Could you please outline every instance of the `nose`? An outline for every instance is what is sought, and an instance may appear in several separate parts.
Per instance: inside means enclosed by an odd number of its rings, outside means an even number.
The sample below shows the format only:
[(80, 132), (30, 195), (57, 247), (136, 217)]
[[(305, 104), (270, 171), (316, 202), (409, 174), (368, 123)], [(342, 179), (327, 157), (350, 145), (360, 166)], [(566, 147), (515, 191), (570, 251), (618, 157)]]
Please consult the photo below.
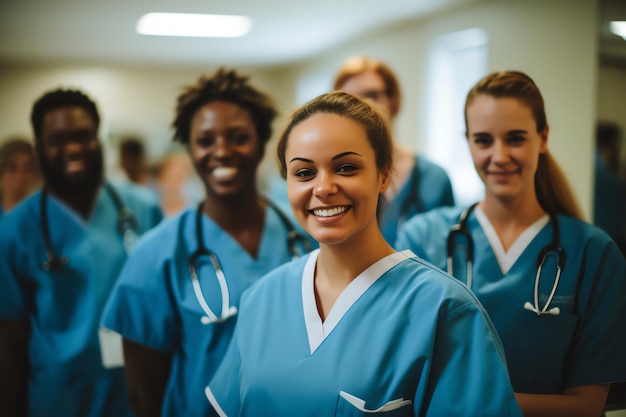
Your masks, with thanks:
[(84, 151), (85, 147), (85, 144), (78, 141), (73, 140), (69, 140), (64, 143), (64, 145), (63, 150), (67, 156), (74, 156), (80, 154)]
[(214, 153), (215, 157), (220, 158), (227, 158), (231, 154), (232, 150), (229, 141), (225, 137), (221, 136), (215, 139)]
[(492, 158), (493, 162), (498, 163), (505, 163), (509, 162), (510, 158), (510, 149), (508, 145), (503, 141), (497, 140), (494, 144)]
[(336, 184), (333, 179), (332, 175), (325, 173), (320, 172), (316, 177), (314, 186), (313, 190), (313, 194), (317, 197), (321, 198), (325, 198), (336, 193), (337, 193), (338, 188)]

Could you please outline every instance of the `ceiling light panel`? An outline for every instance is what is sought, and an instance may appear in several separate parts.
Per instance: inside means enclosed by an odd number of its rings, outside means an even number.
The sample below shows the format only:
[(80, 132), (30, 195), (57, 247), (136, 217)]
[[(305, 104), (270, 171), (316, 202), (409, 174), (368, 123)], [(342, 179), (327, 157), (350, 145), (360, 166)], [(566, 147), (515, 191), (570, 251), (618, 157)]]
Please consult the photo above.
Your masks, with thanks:
[(252, 26), (252, 20), (245, 16), (202, 14), (174, 13), (147, 13), (139, 19), (136, 28), (137, 33), (145, 35), (191, 37), (239, 37), (243, 36), (249, 32)]

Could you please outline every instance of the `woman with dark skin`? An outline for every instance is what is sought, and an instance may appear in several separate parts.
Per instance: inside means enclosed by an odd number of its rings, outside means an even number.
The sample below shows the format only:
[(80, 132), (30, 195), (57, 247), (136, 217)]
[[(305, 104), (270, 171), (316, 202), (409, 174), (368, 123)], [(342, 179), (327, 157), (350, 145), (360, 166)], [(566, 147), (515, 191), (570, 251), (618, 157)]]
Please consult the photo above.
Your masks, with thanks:
[(293, 258), (293, 250), (288, 241), (288, 235), (293, 229), (290, 223), (256, 191), (256, 171), (271, 133), (271, 125), (276, 113), (270, 98), (250, 84), (247, 78), (231, 70), (220, 69), (210, 77), (202, 77), (179, 96), (174, 126), (176, 139), (186, 145), (196, 171), (204, 184), (206, 199), (196, 208), (185, 209), (172, 217), (139, 244), (122, 273), (104, 314), (103, 325), (122, 334), (124, 341), (124, 355), (131, 400), (136, 416), (204, 416), (209, 408), (203, 393), (204, 385), (221, 361), (235, 326), (240, 294), (266, 272)]

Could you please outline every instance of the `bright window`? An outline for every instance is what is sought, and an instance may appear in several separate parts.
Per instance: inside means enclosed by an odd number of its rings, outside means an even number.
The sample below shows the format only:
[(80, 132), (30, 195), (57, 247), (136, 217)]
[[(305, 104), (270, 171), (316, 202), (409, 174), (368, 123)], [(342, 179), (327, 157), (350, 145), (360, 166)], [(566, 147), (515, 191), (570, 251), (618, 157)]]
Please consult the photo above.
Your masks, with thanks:
[(426, 103), (427, 113), (424, 136), (425, 140), (421, 147), (421, 153), (434, 162), (444, 167), (450, 176), (457, 205), (466, 206), (483, 198), (484, 187), (474, 168), (465, 136), (464, 111), (465, 98), (471, 87), (487, 73), (487, 53), (488, 41), (486, 32), (478, 27), (440, 36), (434, 40), (430, 49)]

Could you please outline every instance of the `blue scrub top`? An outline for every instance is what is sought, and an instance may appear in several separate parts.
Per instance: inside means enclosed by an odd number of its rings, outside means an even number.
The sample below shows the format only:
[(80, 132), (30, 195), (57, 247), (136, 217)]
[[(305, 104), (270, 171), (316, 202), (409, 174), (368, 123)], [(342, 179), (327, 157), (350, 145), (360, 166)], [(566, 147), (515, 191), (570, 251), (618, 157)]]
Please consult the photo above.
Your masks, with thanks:
[[(378, 415), (395, 416), (521, 416), (508, 376), (501, 346), (487, 314), (465, 286), (407, 253), (395, 253), (379, 261), (358, 277), (343, 292), (322, 324), (317, 312), (313, 287), (313, 279), (318, 252), (280, 267), (262, 279), (243, 295), (237, 327), (226, 357), (206, 390), (207, 397), (213, 406), (214, 416), (245, 416), (302, 417)], [(358, 409), (376, 410), (382, 407), (389, 411), (373, 414)], [(326, 328), (330, 321), (336, 323), (333, 328)]]
[[(624, 259), (613, 241), (602, 231), (596, 227), (567, 216), (558, 216), (560, 228), (560, 243), (566, 254), (566, 261), (551, 307), (560, 307), (560, 315), (538, 315), (523, 308), (525, 301), (534, 304), (534, 285), (540, 251), (553, 240), (553, 226), (550, 221), (535, 237), (506, 274), (502, 273), (487, 238), (474, 213), (468, 217), (468, 227), (474, 242), (474, 257), (472, 289), (491, 316), (504, 345), (513, 386), (516, 392), (550, 394), (559, 394), (565, 389), (578, 386), (611, 383), (626, 380), (626, 361), (622, 358), (626, 348), (626, 332), (622, 331), (626, 316), (626, 268)], [(462, 207), (435, 210), (415, 217), (405, 224), (396, 243), (397, 248), (411, 249), (420, 257), (442, 269), (446, 269), (446, 241), (450, 227), (458, 222)], [(541, 307), (552, 289), (556, 272), (554, 257), (550, 257), (541, 274), (539, 293)], [(455, 242), (453, 271), (456, 277), (466, 282), (466, 245), (460, 236)]]
[[(204, 416), (208, 411), (208, 404), (204, 395), (204, 387), (221, 361), (232, 336), (237, 316), (232, 316), (223, 322), (203, 324), (200, 319), (205, 315), (194, 293), (189, 268), (189, 260), (198, 247), (196, 224), (197, 209), (187, 209), (178, 215), (165, 221), (144, 237), (126, 264), (103, 315), (103, 325), (121, 334), (125, 338), (153, 349), (172, 353), (172, 364), (162, 406), (162, 416)], [(288, 229), (275, 210), (268, 207), (257, 258), (251, 257), (231, 236), (206, 215), (201, 215), (204, 244), (218, 256), (227, 282), (231, 306), (238, 306), (241, 293), (264, 274), (293, 258), (287, 243)], [(207, 256), (203, 256), (196, 264), (203, 295), (209, 307), (219, 317), (222, 310), (221, 290), (215, 272)]]
[(420, 156), (416, 156), (414, 167), (408, 179), (392, 201), (386, 202), (382, 207), (381, 229), (386, 240), (391, 244), (395, 242), (399, 228), (414, 215), (439, 207), (448, 206), (454, 206), (454, 198), (451, 183), (447, 174), (442, 167)]
[[(31, 416), (122, 416), (131, 414), (127, 399), (123, 369), (105, 369), (102, 364), (98, 333), (100, 314), (116, 278), (127, 256), (117, 226), (118, 210), (108, 194), (102, 188), (98, 195), (90, 218), (86, 221), (53, 196), (48, 196), (48, 216), (52, 246), (57, 256), (66, 255), (69, 260), (67, 266), (59, 270), (43, 271), (39, 264), (46, 259), (46, 251), (41, 227), (40, 192), (35, 193), (0, 220), (0, 298), (0, 320), (28, 320), (30, 325), (29, 356), (29, 408)], [(136, 217), (142, 232), (155, 225), (162, 217), (158, 206), (150, 205), (127, 189), (116, 188), (120, 198)]]

